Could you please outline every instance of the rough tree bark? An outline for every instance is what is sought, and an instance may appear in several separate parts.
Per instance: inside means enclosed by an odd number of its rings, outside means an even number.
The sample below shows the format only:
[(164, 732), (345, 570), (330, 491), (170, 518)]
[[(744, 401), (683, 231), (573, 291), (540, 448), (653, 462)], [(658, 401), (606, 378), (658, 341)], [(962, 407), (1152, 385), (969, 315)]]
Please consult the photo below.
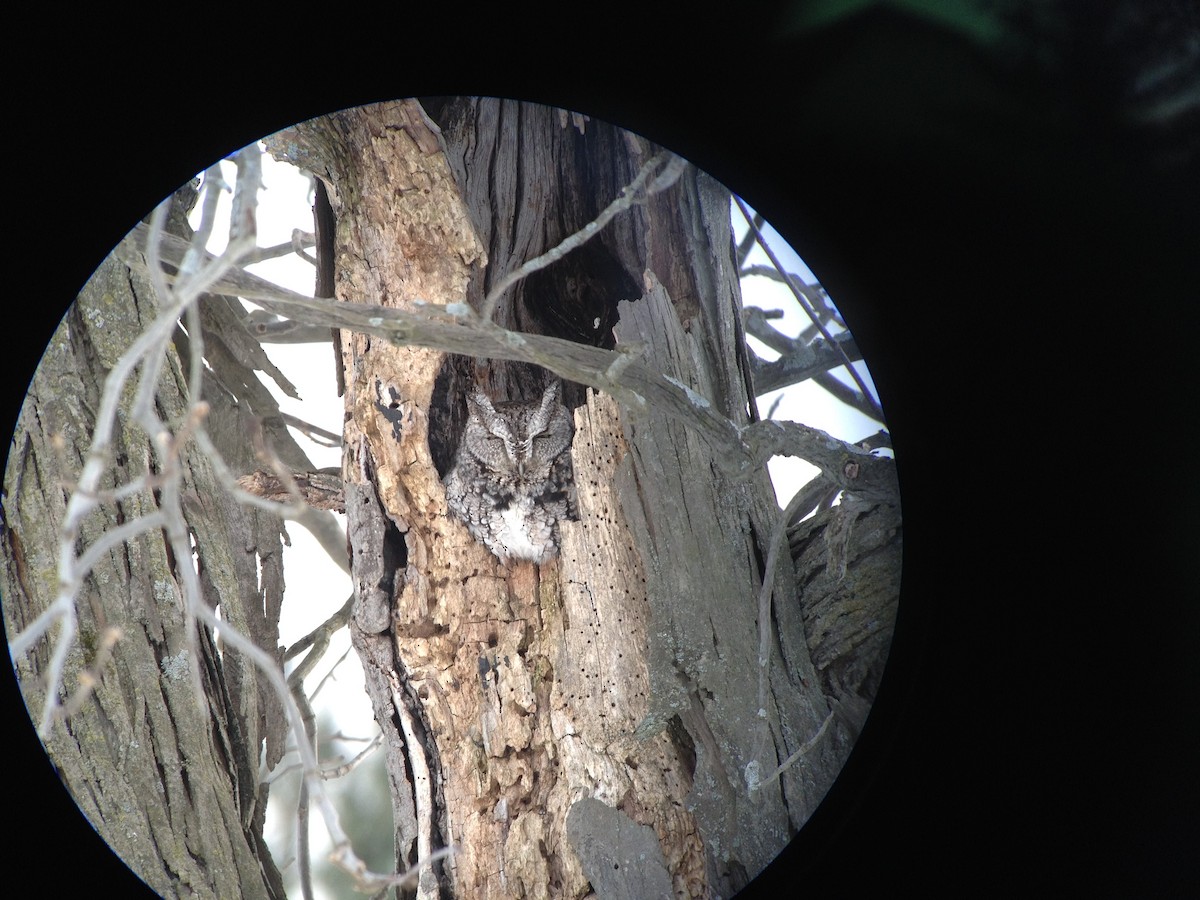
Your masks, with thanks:
[[(46, 737), (45, 748), (71, 795), (102, 838), (159, 896), (275, 898), (284, 896), (282, 881), (262, 836), (268, 787), (260, 782), (260, 764), (273, 767), (283, 751), (285, 720), (280, 702), (248, 659), (227, 646), (219, 646), (207, 628), (189, 636), (174, 557), (161, 529), (152, 529), (109, 552), (90, 573), (77, 600), (79, 639), (71, 649), (60, 693), (68, 714)], [(113, 256), (104, 262), (65, 316), (33, 378), (11, 445), (4, 482), (0, 594), (10, 639), (48, 607), (58, 591), (57, 557), (64, 511), (92, 439), (101, 389), (117, 359), (159, 312), (159, 302), (147, 280)], [(193, 442), (182, 453), (185, 518), (192, 535), (205, 600), (260, 647), (278, 656), (278, 619), (284, 591), (281, 521), (273, 515), (243, 506), (221, 486), (210, 461)], [(274, 400), (253, 371), (261, 369), (292, 390), (241, 322), (246, 313), (234, 298), (208, 295), (199, 306), (210, 377), (205, 381), (206, 427), (215, 445), (234, 472), (252, 472), (259, 464), (248, 436), (257, 429), (285, 466), (304, 471), (312, 466), (285, 427)], [(103, 489), (125, 484), (163, 465), (149, 437), (122, 413)], [(187, 419), (192, 404), (185, 381), (191, 344), (178, 330), (154, 398), (160, 418), (174, 426)], [(105, 503), (87, 519), (79, 540), (85, 548), (115, 527), (154, 510), (158, 494), (142, 491)], [(35, 719), (43, 706), (53, 632), (15, 663), (25, 702)], [(185, 187), (176, 195), (168, 232), (189, 237), (185, 215), (195, 191)], [(189, 675), (191, 646), (197, 649), (204, 697), (199, 705)], [(121, 629), (110, 657), (101, 647), (112, 627)]]
[[(765, 470), (739, 480), (695, 431), (646, 402), (625, 407), (596, 389), (568, 380), (579, 520), (563, 524), (558, 560), (503, 566), (447, 514), (443, 484), (463, 426), (465, 389), (483, 383), (495, 397), (530, 398), (547, 375), (535, 366), (397, 345), (357, 330), (339, 337), (346, 402), (344, 488), (358, 601), (350, 630), (385, 739), (399, 865), (423, 864), (415, 891), (421, 897), (697, 897), (733, 895), (763, 868), (807, 819), (835, 777), (864, 718), (885, 658), (898, 574), (899, 514), (877, 499), (847, 502), (789, 530), (796, 567), (775, 571), (769, 630), (759, 629), (759, 590), (780, 514)], [(258, 766), (279, 761), (285, 729), (278, 700), (247, 660), (202, 629), (191, 643), (169, 546), (155, 529), (113, 549), (91, 573), (78, 600), (80, 635), (59, 688), (70, 715), (49, 734), (46, 748), (75, 799), (107, 843), (163, 896), (282, 896), (281, 881), (261, 836), (266, 795)], [(462, 99), (388, 104), (314, 120), (271, 139), (273, 149), (323, 178), (336, 219), (327, 252), (340, 301), (407, 308), (467, 301), (476, 308), (500, 279), (581, 228), (626, 186), (657, 148), (617, 129), (537, 106)], [(674, 186), (629, 209), (582, 246), (510, 288), (495, 314), (500, 326), (598, 348), (668, 377), (725, 441), (754, 416), (725, 190), (688, 169)], [(115, 360), (158, 311), (133, 243), (105, 262), (62, 323), (30, 388), (5, 474), (2, 593), (10, 636), (35, 618), (57, 594), (55, 552), (69, 488), (89, 445), (100, 388)], [(206, 599), (259, 646), (276, 655), (283, 585), (278, 518), (236, 504), (194, 444), (183, 451), (186, 509)], [(236, 473), (257, 468), (246, 433), (260, 426), (284, 466), (310, 469), (253, 370), (267, 371), (288, 389), (244, 326), (241, 306), (229, 297), (207, 296), (198, 307), (205, 341), (207, 432)], [(127, 419), (118, 427), (108, 485), (122, 485), (162, 464), (146, 435)], [(185, 383), (191, 344), (180, 330), (157, 391), (159, 417), (180, 423), (192, 410)], [(146, 490), (110, 501), (84, 524), (82, 546), (155, 506)], [(43, 706), (48, 640), (17, 661), (29, 708)], [(552, 370), (591, 371), (560, 343), (538, 353)], [(197, 706), (187, 675), (194, 645), (206, 703)], [(772, 662), (764, 683), (758, 665), (765, 635)], [(171, 230), (186, 234), (182, 191)], [(122, 635), (110, 660), (106, 650), (114, 625)], [(787, 434), (771, 431), (754, 438), (772, 446)], [(455, 853), (430, 865), (431, 853), (453, 845)], [(617, 384), (615, 364), (597, 382)]]
[[(577, 429), (572, 451), (581, 517), (563, 526), (561, 556), (547, 565), (501, 564), (448, 514), (440, 477), (449, 467), (464, 418), (463, 392), (477, 382), (502, 399), (532, 397), (542, 373), (529, 366), (463, 358), (343, 332), (341, 340), (347, 410), (344, 473), (358, 606), (352, 630), (388, 749), (399, 860), (411, 865), (442, 845), (458, 848), (452, 858), (423, 870), (417, 895), (474, 897), (731, 896), (769, 863), (813, 811), (845, 760), (853, 729), (834, 716), (810, 656), (791, 566), (775, 572), (768, 690), (760, 703), (758, 596), (779, 511), (765, 470), (734, 482), (696, 433), (649, 410), (631, 410), (575, 382), (564, 389)], [(336, 295), (341, 301), (399, 307), (480, 300), (503, 276), (586, 224), (627, 185), (657, 148), (617, 129), (544, 108), (493, 100), (410, 101), (351, 110), (291, 128), (267, 142), (274, 153), (315, 173), (325, 183), (335, 216)], [(675, 186), (622, 215), (588, 243), (509, 290), (496, 313), (500, 325), (613, 349), (638, 347), (646, 364), (687, 387), (737, 427), (748, 423), (752, 407), (726, 190), (690, 169)], [(802, 758), (776, 778), (770, 773), (802, 747)]]

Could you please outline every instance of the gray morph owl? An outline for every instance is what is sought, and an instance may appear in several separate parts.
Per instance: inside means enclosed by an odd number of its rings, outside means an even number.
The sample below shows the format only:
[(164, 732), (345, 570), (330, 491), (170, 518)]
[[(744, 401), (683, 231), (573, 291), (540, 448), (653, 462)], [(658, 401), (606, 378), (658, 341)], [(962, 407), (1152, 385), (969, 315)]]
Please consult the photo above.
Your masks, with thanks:
[(490, 549), (503, 563), (519, 558), (541, 564), (553, 558), (559, 551), (558, 522), (575, 516), (572, 470), (569, 451), (574, 429), (570, 414), (560, 399), (561, 384), (555, 379), (537, 401), (495, 402), (478, 389), (467, 395), (468, 419), (454, 465), (445, 480), (449, 510), (466, 524), (473, 537)]

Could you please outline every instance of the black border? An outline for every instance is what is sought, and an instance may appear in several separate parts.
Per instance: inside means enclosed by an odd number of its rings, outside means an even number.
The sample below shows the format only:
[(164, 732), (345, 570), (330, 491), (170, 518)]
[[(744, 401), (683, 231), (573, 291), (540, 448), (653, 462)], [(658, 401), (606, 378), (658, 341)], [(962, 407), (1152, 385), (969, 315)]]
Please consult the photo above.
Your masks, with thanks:
[[(748, 6), (711, 22), (609, 8), (566, 24), (509, 13), (501, 23), (467, 14), (431, 24), (398, 17), (369, 34), (328, 22), (272, 23), (244, 41), (234, 20), (147, 32), (113, 22), (79, 36), (29, 35), (15, 51), (6, 186), (14, 326), (3, 359), (8, 423), (56, 321), (99, 260), (158, 198), (209, 162), (264, 133), (321, 112), (387, 97), (484, 92), (558, 104), (616, 122), (671, 146), (739, 191), (797, 246), (844, 310), (879, 386), (899, 457), (906, 537), (901, 612), (890, 670), (864, 735), (834, 790), (793, 844), (747, 896), (776, 896), (779, 890), (919, 890), (989, 895), (1040, 887), (1091, 896), (1180, 896), (1196, 877), (1197, 739), (1197, 475), (1187, 452), (1196, 446), (1195, 397), (1196, 161), (1163, 169), (1115, 118), (1105, 86), (1085, 61), (1060, 79), (1023, 65), (998, 65), (958, 35), (903, 14), (870, 12), (812, 37), (787, 34), (785, 9)], [(136, 889), (73, 809), (30, 731), (6, 674), (17, 832), (12, 859), (70, 859), (64, 877)]]

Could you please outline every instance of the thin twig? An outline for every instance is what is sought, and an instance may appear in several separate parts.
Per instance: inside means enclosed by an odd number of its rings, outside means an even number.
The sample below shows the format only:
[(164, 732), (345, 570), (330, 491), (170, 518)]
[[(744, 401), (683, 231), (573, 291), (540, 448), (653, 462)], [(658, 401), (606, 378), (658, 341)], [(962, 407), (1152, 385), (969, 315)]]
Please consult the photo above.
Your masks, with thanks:
[(812, 375), (813, 382), (825, 390), (835, 398), (869, 418), (881, 421), (871, 400), (852, 387), (844, 383), (834, 375), (830, 367), (825, 371)]
[(347, 659), (352, 648), (348, 646), (341, 656), (337, 659), (314, 689), (310, 699), (315, 699), (320, 693), (324, 686), (333, 678), (338, 667)]
[[(290, 660), (306, 649), (315, 646), (320, 650), (318, 657), (328, 645), (331, 635), (348, 623), (356, 597), (352, 593), (341, 608), (320, 625), (301, 638), (285, 651), (283, 657), (285, 661)], [(304, 678), (312, 668), (307, 657), (289, 677), (289, 680), (296, 678)]]
[[(416, 869), (398, 873), (372, 873), (354, 852), (324, 785), (324, 780), (306, 724), (307, 698), (293, 696), (276, 660), (205, 603), (191, 547), (191, 535), (183, 511), (182, 452), (189, 439), (195, 438), (221, 482), (238, 500), (284, 516), (306, 513), (298, 504), (270, 504), (240, 490), (202, 425), (208, 406), (199, 400), (204, 372), (199, 322), (193, 311), (198, 299), (237, 268), (256, 241), (255, 208), (259, 178), (257, 149), (249, 148), (236, 156), (239, 171), (226, 251), (215, 257), (202, 249), (212, 229), (218, 191), (226, 189), (216, 166), (207, 173), (201, 229), (190, 243), (165, 234), (166, 204), (160, 206), (143, 229), (145, 257), (126, 264), (147, 271), (159, 303), (159, 315), (118, 359), (105, 380), (90, 445), (61, 525), (58, 562), (59, 589), (49, 607), (9, 643), (14, 661), (24, 654), (57, 622), (61, 624), (46, 671), (46, 695), (38, 731), (45, 738), (64, 707), (58, 703), (66, 660), (79, 632), (75, 600), (92, 567), (118, 544), (149, 528), (162, 527), (176, 562), (175, 574), (181, 587), (191, 680), (199, 703), (206, 703), (200, 677), (197, 623), (219, 634), (225, 646), (247, 658), (260, 672), (284, 709), (300, 759), (304, 793), (323, 820), (334, 848), (333, 861), (369, 889), (412, 882), (423, 868), (454, 851), (425, 853)], [(139, 377), (129, 418), (147, 431), (158, 462), (158, 471), (112, 491), (100, 491), (126, 385), (136, 371)], [(192, 403), (185, 420), (173, 434), (156, 413), (155, 397), (170, 344), (182, 317), (186, 321), (192, 361), (187, 380)], [(106, 500), (154, 487), (158, 510), (107, 533), (76, 556), (80, 527), (86, 516)], [(69, 704), (76, 709), (97, 679), (86, 669)], [(98, 669), (107, 657), (103, 645), (92, 663)], [(315, 662), (319, 654), (315, 650), (300, 668)], [(105, 641), (117, 640), (118, 631), (107, 632)], [(163, 249), (171, 247), (171, 260), (164, 259)], [(164, 261), (176, 268), (167, 272)]]
[(295, 255), (307, 262), (315, 265), (315, 259), (303, 252), (303, 248), (315, 246), (315, 235), (295, 229), (290, 241), (266, 247), (257, 247), (245, 256), (242, 264), (246, 266), (269, 260), (291, 255)]
[[(744, 266), (739, 269), (739, 278), (758, 276), (767, 278), (799, 291), (810, 301), (821, 322), (832, 320), (842, 327), (846, 327), (838, 311), (832, 304), (828, 294), (820, 284), (809, 285), (793, 273), (782, 271), (775, 266), (756, 265)], [(761, 217), (757, 213), (754, 218), (761, 228), (762, 222)], [(753, 232), (748, 232), (748, 237), (753, 238)]]
[(383, 735), (380, 731), (373, 738), (369, 739), (366, 747), (347, 762), (334, 766), (327, 766), (322, 769), (322, 777), (328, 780), (344, 777), (364, 762), (383, 746)]
[[(754, 222), (749, 211), (741, 199), (735, 196), (733, 199), (755, 236), (756, 241), (778, 271), (786, 275), (785, 270), (759, 228)], [(814, 309), (792, 278), (788, 277), (787, 282), (799, 304), (830, 345), (838, 346)], [(844, 365), (874, 410), (873, 418), (883, 421), (883, 413), (849, 358), (843, 354)]]
[(320, 445), (332, 448), (340, 447), (342, 439), (341, 435), (321, 428), (298, 417), (287, 413), (280, 413), (285, 424), (295, 429)]
[(214, 473), (222, 487), (236, 499), (243, 504), (257, 508), (285, 519), (294, 520), (302, 516), (307, 507), (297, 490), (294, 495), (289, 491), (289, 496), (293, 496), (293, 502), (285, 504), (258, 496), (247, 491), (239, 485), (238, 479), (226, 463), (205, 429), (200, 428), (195, 431), (194, 437), (201, 450), (212, 464)]
[[(772, 455), (801, 456), (848, 490), (861, 490), (874, 481), (888, 480), (882, 475), (858, 482), (844, 468), (849, 459), (868, 473), (874, 468), (894, 466), (894, 460), (875, 460), (858, 447), (798, 423), (756, 422), (739, 429), (703, 397), (661, 374), (639, 359), (627, 360), (619, 353), (548, 336), (513, 332), (460, 313), (465, 304), (446, 306), (423, 303), (404, 309), (307, 297), (272, 284), (243, 271), (235, 271), (221, 281), (219, 291), (236, 294), (297, 320), (377, 336), (401, 345), (419, 345), (465, 355), (530, 362), (547, 368), (561, 377), (601, 389), (628, 407), (637, 410), (653, 408), (656, 413), (673, 418), (702, 435), (713, 449), (716, 463), (736, 477), (752, 475)], [(141, 258), (138, 248), (145, 239), (144, 226), (138, 226), (117, 251), (135, 267)], [(164, 236), (164, 256), (173, 254), (171, 236)], [(647, 292), (663, 290), (660, 284), (652, 283)]]
[(834, 716), (835, 711), (832, 707), (815, 734), (793, 753), (769, 775), (752, 786), (751, 790), (755, 791), (778, 778), (798, 760), (807, 755), (820, 740), (825, 733)]
[(78, 674), (79, 687), (63, 706), (62, 711), (64, 718), (68, 718), (76, 713), (83, 705), (89, 695), (96, 686), (117, 642), (123, 637), (123, 630), (117, 626), (109, 626), (103, 631), (98, 649), (89, 666)]
[(759, 642), (758, 664), (759, 668), (758, 715), (765, 718), (767, 714), (767, 685), (769, 669), (771, 636), (771, 599), (781, 549), (784, 545), (788, 525), (791, 519), (805, 502), (808, 494), (805, 488), (800, 488), (780, 515), (773, 532), (763, 575), (763, 580), (758, 600)]
[[(358, 879), (377, 884), (402, 882), (409, 874), (372, 874), (354, 853), (327, 793), (301, 711), (275, 658), (211, 609), (204, 599), (183, 507), (182, 451), (189, 439), (194, 437), (212, 461), (213, 470), (240, 500), (276, 513), (301, 512), (300, 506), (281, 507), (240, 492), (202, 425), (207, 406), (200, 400), (204, 371), (199, 322), (193, 311), (197, 300), (236, 267), (255, 242), (255, 204), (259, 182), (259, 150), (251, 147), (235, 156), (239, 171), (226, 252), (214, 257), (203, 249), (214, 223), (217, 195), (224, 185), (217, 166), (207, 172), (200, 230), (191, 242), (180, 242), (164, 233), (168, 205), (159, 205), (145, 229), (144, 265), (159, 302), (159, 314), (118, 359), (105, 379), (88, 452), (63, 518), (58, 551), (58, 593), (47, 609), (9, 643), (13, 660), (21, 658), (56, 622), (61, 623), (46, 671), (46, 694), (38, 730), (45, 739), (62, 708), (58, 702), (66, 660), (79, 632), (75, 601), (86, 578), (105, 553), (149, 528), (163, 528), (176, 563), (175, 573), (181, 587), (190, 673), (198, 704), (206, 704), (200, 677), (196, 622), (220, 634), (224, 644), (250, 661), (259, 670), (285, 710), (301, 762), (305, 789), (324, 821), (339, 865)], [(158, 472), (110, 492), (100, 491), (127, 382), (137, 370), (138, 380), (129, 418), (147, 431), (158, 462)], [(192, 360), (187, 379), (192, 403), (187, 417), (174, 434), (159, 418), (154, 401), (170, 342), (181, 317), (186, 320)], [(81, 523), (106, 497), (129, 494), (153, 485), (157, 491), (157, 510), (113, 529), (76, 555)], [(69, 705), (77, 708), (97, 677), (86, 670)], [(162, 248), (185, 248), (170, 261), (176, 272), (165, 271)], [(98, 668), (106, 658), (103, 645), (93, 662)], [(105, 641), (116, 641), (119, 631), (106, 632)]]
[[(753, 229), (748, 229), (746, 233), (736, 247), (735, 256), (739, 270), (744, 268), (746, 260), (754, 245), (754, 233)], [(766, 221), (760, 214), (756, 212), (754, 218), (754, 223), (760, 226)], [(743, 270), (741, 273), (746, 274)]]
[[(490, 323), (501, 296), (516, 282), (562, 258), (568, 253), (597, 235), (616, 215), (636, 204), (644, 202), (651, 196), (671, 186), (686, 168), (687, 162), (662, 150), (643, 165), (635, 177), (607, 207), (591, 221), (550, 250), (526, 262), (500, 279), (481, 304), (479, 316), (482, 321)], [(666, 165), (652, 184), (643, 191), (643, 186), (653, 172), (667, 159)]]
[(74, 563), (80, 579), (90, 572), (105, 554), (135, 537), (145, 531), (163, 526), (166, 519), (160, 510), (131, 519), (107, 531), (93, 542)]

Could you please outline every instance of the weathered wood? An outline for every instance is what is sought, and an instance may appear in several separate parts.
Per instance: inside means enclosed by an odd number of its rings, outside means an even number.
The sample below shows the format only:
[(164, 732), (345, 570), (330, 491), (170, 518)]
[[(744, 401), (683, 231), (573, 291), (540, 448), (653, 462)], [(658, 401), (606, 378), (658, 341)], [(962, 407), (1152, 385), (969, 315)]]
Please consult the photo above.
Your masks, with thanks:
[(844, 498), (840, 504), (788, 529), (789, 544), (800, 584), (805, 633), (824, 694), (839, 712), (839, 727), (833, 737), (848, 751), (863, 725), (879, 686), (887, 660), (897, 612), (901, 571), (902, 533), (899, 505)]
[(345, 500), (343, 495), (341, 478), (337, 474), (325, 472), (290, 472), (291, 485), (287, 484), (277, 475), (259, 469), (238, 479), (238, 486), (258, 497), (287, 505), (293, 501), (292, 489), (309, 505), (317, 509), (345, 512)]
[[(343, 440), (348, 522), (353, 552), (352, 569), (359, 597), (352, 629), (376, 715), (385, 735), (400, 868), (427, 859), (431, 852), (455, 842), (465, 849), (446, 864), (421, 868), (416, 896), (436, 897), (438, 880), (470, 884), (479, 879), (474, 868), (494, 869), (494, 856), (477, 860), (472, 850), (489, 848), (473, 837), (474, 791), (468, 777), (475, 769), (447, 756), (472, 747), (467, 731), (478, 676), (475, 658), (455, 666), (455, 649), (464, 642), (459, 624), (470, 616), (467, 599), (485, 595), (487, 605), (504, 602), (501, 579), (471, 582), (459, 573), (491, 568), (487, 553), (454, 531), (463, 529), (447, 517), (444, 492), (429, 450), (428, 421), (432, 390), (443, 356), (439, 351), (398, 346), (343, 328), (341, 350), (347, 414)], [(323, 174), (334, 217), (335, 292), (340, 302), (372, 300), (387, 308), (410, 307), (415, 296), (446, 304), (464, 296), (473, 265), (484, 258), (436, 138), (415, 102), (350, 111), (302, 125), (279, 137), (292, 153), (312, 154), (308, 166)]]
[[(713, 447), (716, 464), (738, 475), (756, 474), (772, 455), (796, 455), (819, 467), (830, 482), (846, 490), (894, 502), (897, 494), (894, 459), (874, 456), (847, 442), (800, 422), (746, 421), (744, 412), (738, 416), (740, 425), (720, 413), (707, 397), (661, 374), (641, 360), (643, 346), (638, 343), (623, 344), (614, 351), (550, 335), (515, 332), (475, 318), (461, 297), (450, 303), (430, 303), (419, 297), (402, 309), (364, 302), (342, 303), (295, 294), (242, 271), (232, 271), (218, 281), (220, 289), (234, 292), (301, 321), (379, 337), (403, 346), (425, 347), (482, 359), (514, 361), (530, 364), (513, 370), (525, 374), (544, 368), (570, 380), (606, 391), (628, 408), (653, 410), (698, 431)], [(136, 227), (117, 252), (135, 264), (147, 232)], [(493, 365), (484, 369), (492, 391), (508, 392), (508, 368)], [(181, 259), (184, 247), (165, 240), (163, 258)], [(460, 389), (469, 376), (451, 369), (454, 378), (448, 387)], [(641, 273), (649, 279), (643, 290), (652, 290), (657, 278), (651, 270)], [(452, 410), (442, 424), (461, 430)], [(623, 297), (623, 291), (613, 291), (610, 298)], [(737, 331), (732, 324), (722, 326), (732, 333)]]
[[(248, 661), (227, 648), (220, 654), (208, 631), (189, 637), (172, 559), (161, 530), (155, 528), (108, 553), (87, 578), (78, 600), (79, 640), (69, 654), (62, 694), (83, 697), (47, 737), (46, 749), (74, 800), (109, 846), (161, 897), (283, 897), (282, 883), (261, 837), (267, 789), (258, 780), (264, 741), (269, 765), (283, 752), (281, 708)], [(159, 310), (148, 283), (111, 257), (89, 282), (51, 340), (23, 406), (5, 476), (5, 519), (0, 546), (0, 591), (11, 636), (52, 602), (57, 591), (56, 556), (68, 493), (90, 444), (101, 384), (115, 361)], [(208, 459), (193, 445), (183, 451), (183, 487), (206, 599), (262, 647), (274, 651), (283, 585), (279, 520), (240, 506), (221, 490)], [(146, 435), (124, 416), (117, 429), (106, 487), (127, 483), (155, 469), (159, 462)], [(156, 509), (148, 490), (105, 505), (86, 521), (81, 538), (86, 547), (120, 523)], [(208, 421), (212, 434), (231, 464), (249, 463), (245, 440), (224, 440), (227, 435), (244, 434), (240, 410), (214, 396)], [(35, 714), (43, 704), (50, 637), (15, 664), (25, 701)], [(188, 402), (180, 360), (171, 352), (156, 394), (161, 417), (175, 423), (185, 418)], [(121, 636), (100, 671), (92, 672), (106, 629), (119, 627)], [(206, 703), (199, 705), (188, 674), (191, 648), (197, 650)], [(244, 369), (225, 369), (231, 380), (254, 375)], [(74, 694), (91, 677), (98, 678), (90, 694)]]
[[(793, 573), (782, 566), (775, 579), (767, 706), (757, 704), (760, 568), (780, 513), (762, 462), (788, 435), (810, 441), (833, 483), (895, 488), (868, 454), (815, 432), (752, 421), (738, 282), (730, 238), (728, 193), (693, 170), (670, 189), (621, 215), (578, 250), (509, 288), (491, 324), (468, 314), (502, 277), (582, 227), (620, 191), (656, 149), (603, 123), (569, 123), (553, 110), (490, 100), (458, 100), (430, 105), (440, 131), (414, 101), (350, 110), (272, 137), (268, 147), (325, 179), (336, 219), (337, 303), (297, 299), (291, 312), (319, 314), (342, 330), (347, 413), (344, 473), (361, 608), (354, 627), (378, 718), (396, 752), (391, 757), (400, 862), (413, 864), (441, 845), (456, 845), (455, 856), (423, 873), (417, 894), (469, 897), (585, 897), (606, 849), (579, 844), (606, 821), (636, 846), (653, 834), (659, 863), (675, 897), (730, 896), (771, 861), (812, 812), (841, 767), (847, 745), (829, 725), (829, 705), (811, 660)], [(448, 468), (462, 427), (464, 390), (481, 384), (499, 398), (521, 399), (540, 389), (542, 374), (531, 362), (613, 393), (566, 381), (563, 398), (574, 411), (578, 521), (563, 523), (561, 556), (545, 565), (500, 563), (448, 513), (440, 477)], [(646, 872), (606, 873), (605, 888), (637, 897)], [(804, 762), (759, 782), (800, 749)], [(465, 356), (412, 346), (421, 340)], [(618, 819), (588, 812), (599, 801)]]

